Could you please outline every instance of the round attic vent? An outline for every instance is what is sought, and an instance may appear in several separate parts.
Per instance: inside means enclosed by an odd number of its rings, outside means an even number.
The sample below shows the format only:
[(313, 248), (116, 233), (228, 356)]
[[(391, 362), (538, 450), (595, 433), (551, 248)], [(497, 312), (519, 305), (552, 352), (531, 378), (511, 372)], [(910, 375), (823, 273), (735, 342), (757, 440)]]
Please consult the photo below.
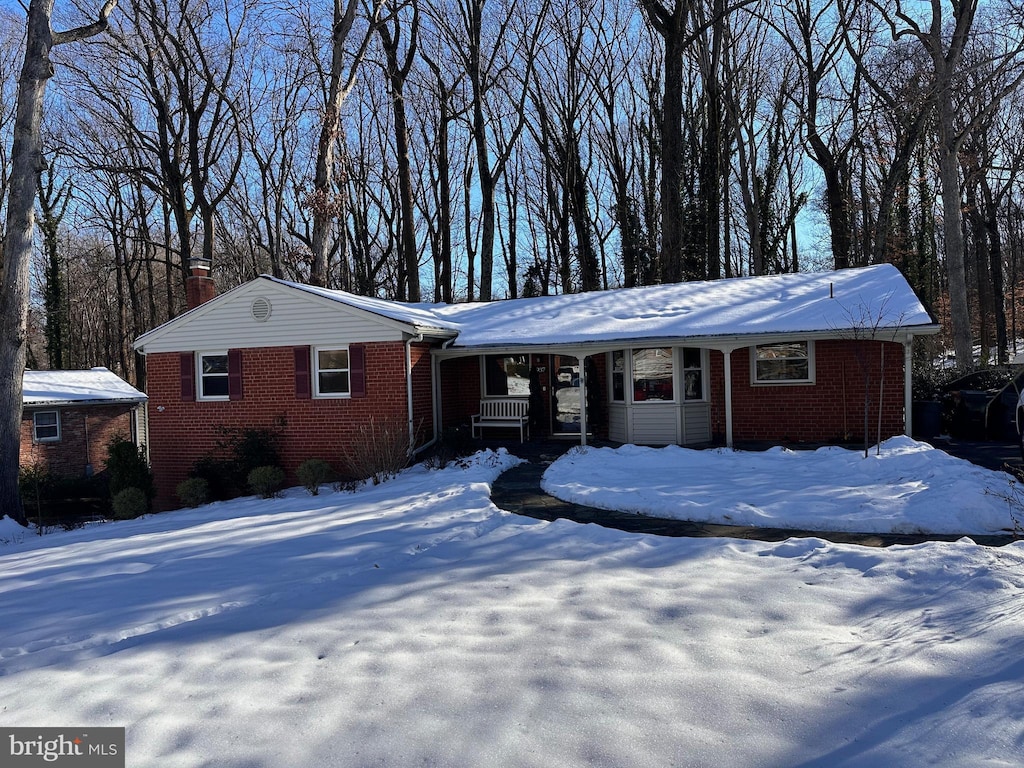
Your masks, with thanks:
[(251, 305), (251, 316), (258, 322), (264, 322), (270, 317), (272, 308), (271, 304), (268, 299), (261, 297), (254, 299)]

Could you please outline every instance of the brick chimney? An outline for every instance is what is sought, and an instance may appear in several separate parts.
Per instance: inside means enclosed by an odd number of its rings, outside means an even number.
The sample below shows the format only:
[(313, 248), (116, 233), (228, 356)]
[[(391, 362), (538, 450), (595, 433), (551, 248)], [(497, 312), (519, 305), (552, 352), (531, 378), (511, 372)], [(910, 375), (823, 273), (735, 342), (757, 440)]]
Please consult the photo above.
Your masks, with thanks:
[(214, 282), (210, 274), (211, 263), (208, 259), (198, 258), (192, 258), (190, 262), (191, 275), (186, 278), (186, 295), (187, 309), (191, 310), (214, 298), (216, 294)]

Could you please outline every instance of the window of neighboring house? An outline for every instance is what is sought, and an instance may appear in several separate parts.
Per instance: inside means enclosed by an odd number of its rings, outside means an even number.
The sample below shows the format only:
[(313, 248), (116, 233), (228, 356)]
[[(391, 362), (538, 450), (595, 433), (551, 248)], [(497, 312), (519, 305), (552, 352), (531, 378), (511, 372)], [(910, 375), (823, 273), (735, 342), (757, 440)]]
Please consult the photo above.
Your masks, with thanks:
[(315, 396), (320, 397), (349, 397), (351, 393), (350, 383), (351, 373), (351, 367), (348, 347), (334, 349), (318, 348), (314, 351), (314, 366)]
[(626, 355), (624, 350), (617, 350), (610, 353), (611, 357), (611, 400), (614, 402), (625, 402), (625, 371)]
[(58, 411), (40, 411), (33, 414), (33, 438), (35, 442), (56, 442), (60, 440), (60, 420)]
[(682, 358), (684, 397), (684, 401), (698, 401), (704, 399), (703, 380), (703, 351), (698, 348), (682, 348), (681, 353)]
[(759, 345), (754, 348), (753, 363), (753, 380), (754, 384), (813, 383), (814, 375), (813, 343), (808, 341)]
[(198, 400), (229, 400), (229, 369), (227, 352), (203, 352), (196, 355), (198, 378)]
[(664, 348), (636, 349), (632, 351), (632, 366), (633, 398), (634, 402), (658, 401), (675, 401), (674, 391), (673, 352), (672, 347)]
[(530, 393), (530, 355), (488, 355), (483, 357), (483, 365), (484, 395), (490, 397), (515, 396), (528, 397)]

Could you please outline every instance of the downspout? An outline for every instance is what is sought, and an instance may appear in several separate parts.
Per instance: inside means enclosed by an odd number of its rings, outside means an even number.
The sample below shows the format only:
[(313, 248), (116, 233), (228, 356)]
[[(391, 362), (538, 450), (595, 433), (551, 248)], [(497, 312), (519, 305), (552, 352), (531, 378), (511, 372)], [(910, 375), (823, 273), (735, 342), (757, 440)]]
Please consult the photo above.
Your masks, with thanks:
[[(439, 360), (436, 355), (431, 354), (431, 379), (433, 412), (432, 417), (433, 436), (430, 441), (412, 450), (410, 455), (415, 456), (434, 445), (439, 441), (441, 434), (441, 404)], [(414, 428), (413, 421), (412, 388), (411, 343), (424, 340), (421, 332), (417, 337), (408, 339), (406, 343), (406, 355), (410, 445), (412, 444)], [(442, 344), (442, 349), (446, 349), (457, 340), (453, 337)]]
[(410, 455), (414, 455), (419, 451), (433, 444), (436, 439), (436, 432), (429, 442), (417, 449), (415, 443), (414, 403), (413, 396), (413, 374), (411, 356), (411, 344), (423, 342), (424, 338), (423, 333), (421, 332), (414, 337), (410, 336), (405, 342), (405, 355), (408, 423), (408, 431), (410, 451)]

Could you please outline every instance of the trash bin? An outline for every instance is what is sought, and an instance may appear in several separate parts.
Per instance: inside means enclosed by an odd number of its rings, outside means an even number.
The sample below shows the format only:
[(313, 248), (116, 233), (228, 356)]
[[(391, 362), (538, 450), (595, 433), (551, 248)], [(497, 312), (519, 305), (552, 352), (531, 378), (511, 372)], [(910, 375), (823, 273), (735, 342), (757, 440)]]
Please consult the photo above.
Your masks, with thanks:
[(942, 433), (942, 415), (943, 407), (941, 402), (936, 400), (929, 401), (913, 401), (912, 406), (912, 426), (913, 436), (926, 440), (933, 439)]

